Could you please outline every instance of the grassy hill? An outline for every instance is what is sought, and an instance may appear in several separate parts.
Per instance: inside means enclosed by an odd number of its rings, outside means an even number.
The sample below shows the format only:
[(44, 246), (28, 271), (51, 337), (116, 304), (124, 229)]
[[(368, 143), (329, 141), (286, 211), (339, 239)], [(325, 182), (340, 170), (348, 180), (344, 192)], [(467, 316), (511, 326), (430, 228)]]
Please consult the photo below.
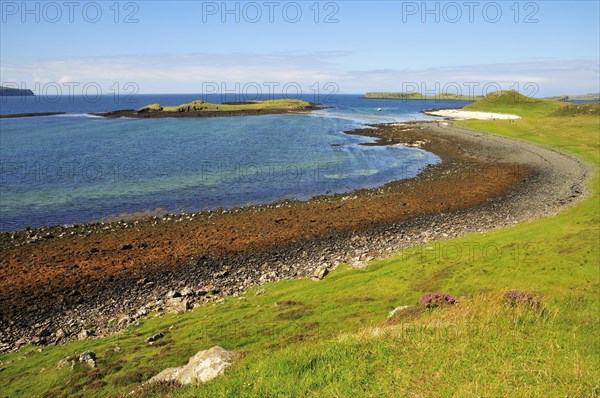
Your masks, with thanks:
[(538, 99), (525, 96), (515, 91), (509, 90), (490, 93), (486, 97), (463, 108), (464, 110), (494, 112), (518, 114), (520, 116), (542, 116), (547, 115), (553, 111), (565, 106), (565, 102)]
[[(600, 341), (597, 337), (600, 308), (599, 231), (600, 219), (600, 141), (597, 115), (575, 114), (571, 117), (550, 115), (558, 108), (554, 103), (504, 93), (475, 103), (471, 109), (520, 114), (524, 118), (513, 121), (460, 121), (459, 125), (544, 145), (573, 155), (588, 162), (592, 167), (591, 196), (555, 216), (503, 229), (447, 241), (434, 241), (407, 249), (386, 260), (372, 262), (363, 270), (342, 266), (321, 281), (287, 280), (263, 286), (265, 293), (257, 296), (253, 288), (243, 299), (229, 298), (223, 303), (206, 305), (184, 314), (151, 317), (112, 337), (41, 348), (26, 345), (18, 352), (0, 356), (0, 396), (22, 397), (96, 396), (109, 397), (125, 394), (165, 367), (182, 365), (196, 352), (217, 344), (240, 353), (240, 359), (221, 377), (201, 386), (162, 385), (135, 396), (242, 397), (343, 397), (348, 396), (481, 397), (592, 397), (600, 395)], [(459, 298), (459, 304), (427, 310), (419, 307), (418, 300), (430, 291), (443, 291)], [(90, 369), (80, 364), (60, 369), (55, 366), (60, 359), (91, 349), (98, 354), (98, 369)], [(513, 304), (503, 297), (507, 290), (534, 292), (542, 304)], [(393, 324), (386, 320), (389, 311), (400, 304), (412, 307)], [(150, 347), (144, 339), (161, 331), (166, 336)], [(284, 300), (294, 301), (294, 305), (274, 305)]]
[(178, 112), (194, 110), (199, 110), (241, 111), (248, 110), (271, 109), (300, 109), (310, 107), (310, 103), (305, 101), (294, 99), (281, 99), (277, 100), (265, 100), (249, 101), (237, 103), (214, 104), (199, 100), (188, 103), (175, 106), (163, 106), (159, 104), (152, 104), (141, 107), (138, 111), (143, 111), (150, 112), (155, 111), (174, 112)]
[(365, 94), (365, 98), (372, 99), (390, 99), (413, 100), (456, 100), (473, 101), (484, 97), (478, 96), (472, 96), (460, 95), (448, 93), (442, 93), (434, 95), (424, 95), (420, 93), (416, 93), (412, 92), (411, 93), (397, 92), (368, 92)]

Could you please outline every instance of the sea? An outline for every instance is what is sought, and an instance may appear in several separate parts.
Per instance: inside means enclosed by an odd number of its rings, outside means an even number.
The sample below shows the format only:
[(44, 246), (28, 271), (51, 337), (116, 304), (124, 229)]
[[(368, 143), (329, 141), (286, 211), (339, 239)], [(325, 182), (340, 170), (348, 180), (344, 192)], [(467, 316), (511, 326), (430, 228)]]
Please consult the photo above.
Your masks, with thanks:
[[(364, 99), (361, 95), (331, 95), (319, 101), (325, 109), (308, 114), (205, 118), (113, 119), (94, 116), (89, 113), (138, 108), (147, 104), (177, 105), (199, 99), (217, 103), (223, 102), (220, 95), (156, 95), (147, 94), (124, 97), (108, 95), (95, 97), (75, 96), (54, 98), (40, 97), (0, 97), (0, 114), (50, 112), (67, 112), (63, 115), (0, 119), (0, 231), (12, 231), (35, 227), (111, 221), (141, 216), (223, 209), (288, 200), (304, 200), (316, 196), (351, 192), (358, 189), (378, 187), (390, 181), (414, 177), (426, 167), (441, 162), (435, 154), (414, 147), (362, 145), (375, 139), (344, 133), (355, 128), (370, 128), (373, 124), (438, 119), (419, 112), (433, 108), (460, 108), (470, 103), (465, 101), (401, 100)], [(311, 95), (298, 98), (313, 101)]]

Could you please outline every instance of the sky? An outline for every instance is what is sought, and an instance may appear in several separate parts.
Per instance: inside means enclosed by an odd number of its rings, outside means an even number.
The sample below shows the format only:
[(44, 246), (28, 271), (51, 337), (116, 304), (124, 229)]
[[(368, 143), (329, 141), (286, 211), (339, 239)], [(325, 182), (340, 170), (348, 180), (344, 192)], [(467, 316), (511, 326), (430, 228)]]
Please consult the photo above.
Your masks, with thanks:
[(233, 91), (253, 93), (363, 93), (369, 91), (417, 91), (431, 94), (442, 91), (471, 95), (481, 95), (497, 89), (517, 89), (527, 95), (542, 96), (600, 92), (600, 1), (584, 1), (242, 1), (236, 2), (208, 1), (10, 1), (0, 0), (0, 85), (31, 88), (39, 95), (59, 90), (73, 94), (150, 93), (215, 93)]

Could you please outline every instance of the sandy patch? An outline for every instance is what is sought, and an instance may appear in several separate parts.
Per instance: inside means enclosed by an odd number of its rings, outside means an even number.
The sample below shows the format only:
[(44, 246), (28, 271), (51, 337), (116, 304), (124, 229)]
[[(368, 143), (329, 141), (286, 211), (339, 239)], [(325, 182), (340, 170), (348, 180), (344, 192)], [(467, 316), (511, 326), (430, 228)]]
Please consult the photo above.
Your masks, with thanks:
[(440, 109), (442, 110), (426, 111), (423, 113), (434, 116), (438, 116), (450, 118), (456, 120), (476, 119), (483, 120), (510, 120), (519, 119), (520, 116), (512, 114), (495, 113), (485, 112), (472, 111), (468, 111), (457, 109)]

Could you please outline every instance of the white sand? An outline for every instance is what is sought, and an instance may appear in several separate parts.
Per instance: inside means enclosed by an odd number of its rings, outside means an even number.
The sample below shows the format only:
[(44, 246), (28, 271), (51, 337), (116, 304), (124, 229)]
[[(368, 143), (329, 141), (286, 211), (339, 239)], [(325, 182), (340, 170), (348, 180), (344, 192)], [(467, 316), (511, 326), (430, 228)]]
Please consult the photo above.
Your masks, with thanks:
[(519, 119), (520, 116), (512, 114), (493, 113), (487, 112), (470, 111), (466, 111), (458, 109), (443, 109), (441, 110), (423, 112), (429, 115), (445, 117), (457, 120), (475, 119), (486, 120), (492, 120), (496, 119), (503, 120), (508, 120)]

